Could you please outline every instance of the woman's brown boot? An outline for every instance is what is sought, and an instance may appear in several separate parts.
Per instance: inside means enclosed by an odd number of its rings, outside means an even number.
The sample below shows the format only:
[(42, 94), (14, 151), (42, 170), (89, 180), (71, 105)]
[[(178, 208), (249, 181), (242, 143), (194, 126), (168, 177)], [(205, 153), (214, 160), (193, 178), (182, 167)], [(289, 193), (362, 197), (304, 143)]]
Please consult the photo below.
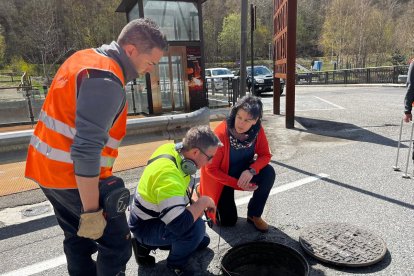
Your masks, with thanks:
[(268, 232), (269, 228), (268, 224), (260, 217), (256, 217), (252, 216), (253, 217), (248, 216), (247, 218), (247, 222), (253, 224), (256, 229), (261, 232), (264, 233)]

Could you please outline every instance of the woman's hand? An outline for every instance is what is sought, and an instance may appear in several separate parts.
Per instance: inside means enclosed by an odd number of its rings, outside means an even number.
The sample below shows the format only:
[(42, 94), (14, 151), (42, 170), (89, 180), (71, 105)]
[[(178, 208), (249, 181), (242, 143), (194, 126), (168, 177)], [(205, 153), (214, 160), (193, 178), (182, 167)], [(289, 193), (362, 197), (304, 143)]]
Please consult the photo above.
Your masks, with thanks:
[(238, 187), (239, 187), (243, 190), (248, 191), (254, 191), (257, 189), (257, 185), (253, 184), (255, 183), (250, 183), (250, 182), (253, 177), (249, 170), (246, 170), (242, 172), (237, 183)]

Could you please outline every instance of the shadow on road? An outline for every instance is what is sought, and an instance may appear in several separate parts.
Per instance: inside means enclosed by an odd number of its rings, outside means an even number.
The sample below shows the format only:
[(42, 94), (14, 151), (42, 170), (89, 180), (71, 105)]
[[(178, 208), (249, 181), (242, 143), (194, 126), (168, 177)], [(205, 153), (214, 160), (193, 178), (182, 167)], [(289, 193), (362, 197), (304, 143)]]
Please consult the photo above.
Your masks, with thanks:
[(23, 235), (40, 230), (55, 226), (57, 225), (57, 221), (54, 215), (51, 215), (46, 217), (31, 221), (25, 222), (20, 224), (7, 226), (0, 228), (0, 240), (2, 240), (18, 236)]
[[(320, 180), (322, 181), (339, 186), (343, 188), (349, 189), (357, 192), (383, 200), (409, 209), (414, 210), (414, 205), (401, 201), (392, 198), (376, 193), (359, 188), (351, 185), (327, 178), (324, 178)], [(314, 174), (286, 164), (273, 160), (269, 161), (272, 163), (286, 168), (309, 176), (313, 176)]]
[[(373, 127), (383, 127), (398, 126), (396, 125), (385, 124), (380, 126), (367, 126), (363, 128), (353, 124), (340, 122), (317, 119), (301, 117), (295, 117), (295, 120), (303, 126), (306, 130), (299, 130), (301, 131), (318, 135), (350, 140), (357, 141), (372, 143), (393, 147), (398, 147), (398, 141), (377, 134), (364, 128)], [(403, 148), (407, 148), (407, 146), (402, 144), (401, 147)]]

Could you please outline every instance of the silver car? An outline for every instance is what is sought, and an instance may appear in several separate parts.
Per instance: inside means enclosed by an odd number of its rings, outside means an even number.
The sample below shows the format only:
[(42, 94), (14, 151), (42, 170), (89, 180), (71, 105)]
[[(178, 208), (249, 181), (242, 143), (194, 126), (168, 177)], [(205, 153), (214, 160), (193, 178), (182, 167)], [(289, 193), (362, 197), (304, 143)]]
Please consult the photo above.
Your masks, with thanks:
[(215, 90), (222, 90), (225, 84), (227, 85), (228, 81), (231, 81), (232, 78), (234, 78), (234, 74), (227, 68), (209, 68), (205, 70), (205, 74), (207, 83), (209, 89), (211, 89), (214, 87)]

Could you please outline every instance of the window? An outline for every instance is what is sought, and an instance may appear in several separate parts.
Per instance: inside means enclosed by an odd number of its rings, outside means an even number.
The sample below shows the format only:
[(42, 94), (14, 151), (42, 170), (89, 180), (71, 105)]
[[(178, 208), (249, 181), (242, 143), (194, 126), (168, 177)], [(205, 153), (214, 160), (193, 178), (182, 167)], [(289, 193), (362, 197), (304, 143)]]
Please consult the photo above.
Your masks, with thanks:
[(150, 18), (156, 22), (166, 36), (168, 41), (191, 41), (200, 40), (199, 33), (199, 17), (196, 3), (176, 1), (143, 0), (144, 12), (144, 16)]

